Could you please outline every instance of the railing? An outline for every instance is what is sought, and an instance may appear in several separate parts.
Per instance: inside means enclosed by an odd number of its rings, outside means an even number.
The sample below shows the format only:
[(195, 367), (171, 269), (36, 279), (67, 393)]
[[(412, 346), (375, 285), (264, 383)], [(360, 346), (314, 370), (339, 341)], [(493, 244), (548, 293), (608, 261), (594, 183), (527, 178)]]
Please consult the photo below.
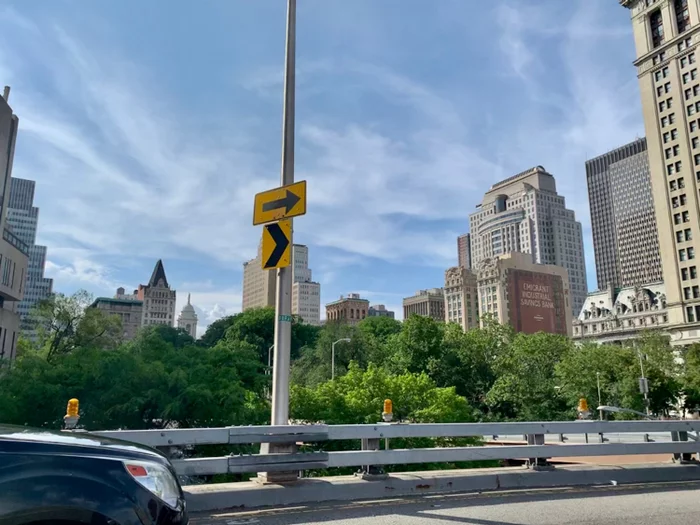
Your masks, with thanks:
[[(172, 462), (179, 474), (190, 476), (233, 473), (294, 471), (340, 467), (494, 460), (525, 459), (534, 467), (549, 466), (545, 460), (554, 457), (558, 458), (646, 454), (673, 454), (676, 459), (688, 460), (690, 454), (700, 452), (698, 437), (700, 421), (690, 420), (670, 421), (594, 421), (548, 422), (425, 424), (380, 423), (372, 425), (315, 425), (263, 426), (125, 431), (100, 431), (93, 434), (121, 439), (159, 448), (220, 444), (308, 443), (338, 440), (362, 440), (362, 450), (274, 454), (233, 455), (224, 457), (176, 459)], [(380, 449), (380, 440), (429, 437), (436, 438), (490, 437), (521, 435), (527, 445), (502, 445), (411, 449)], [(611, 442), (604, 439), (605, 434), (636, 434), (644, 437), (638, 442)], [(567, 444), (564, 435), (586, 435), (585, 443)], [(666, 434), (670, 440), (653, 442), (647, 438), (651, 435)], [(560, 444), (546, 443), (545, 435), (557, 435)], [(589, 434), (596, 438), (594, 444), (588, 441)]]

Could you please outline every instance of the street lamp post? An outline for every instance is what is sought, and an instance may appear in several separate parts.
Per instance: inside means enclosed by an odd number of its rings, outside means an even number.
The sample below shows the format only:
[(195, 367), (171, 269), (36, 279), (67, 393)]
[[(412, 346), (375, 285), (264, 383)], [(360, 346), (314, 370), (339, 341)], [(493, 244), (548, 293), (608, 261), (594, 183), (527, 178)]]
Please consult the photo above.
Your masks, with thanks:
[(335, 346), (337, 343), (344, 342), (348, 342), (352, 341), (348, 338), (342, 338), (332, 343), (332, 358), (331, 362), (332, 374), (332, 380), (334, 379), (335, 373)]

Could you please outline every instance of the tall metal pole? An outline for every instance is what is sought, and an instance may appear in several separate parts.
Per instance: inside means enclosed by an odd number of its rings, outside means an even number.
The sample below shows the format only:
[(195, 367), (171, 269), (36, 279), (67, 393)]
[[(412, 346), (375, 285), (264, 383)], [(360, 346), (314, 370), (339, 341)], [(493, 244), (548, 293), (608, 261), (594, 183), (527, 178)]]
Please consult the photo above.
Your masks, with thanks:
[[(273, 364), (273, 380), (271, 425), (287, 425), (289, 420), (289, 380), (291, 337), (291, 320), (292, 267), (285, 267), (277, 270), (276, 293), (276, 318), (274, 344), (275, 356)], [(284, 89), (281, 185), (288, 185), (294, 182), (295, 93), (296, 9), (296, 0), (288, 0), (287, 8), (285, 76)], [(290, 244), (294, 243), (290, 234)]]
[[(598, 407), (602, 406), (601, 388), (600, 383), (600, 372), (596, 372), (597, 383), (598, 401)], [(603, 420), (603, 413), (602, 409), (599, 409), (599, 420)]]

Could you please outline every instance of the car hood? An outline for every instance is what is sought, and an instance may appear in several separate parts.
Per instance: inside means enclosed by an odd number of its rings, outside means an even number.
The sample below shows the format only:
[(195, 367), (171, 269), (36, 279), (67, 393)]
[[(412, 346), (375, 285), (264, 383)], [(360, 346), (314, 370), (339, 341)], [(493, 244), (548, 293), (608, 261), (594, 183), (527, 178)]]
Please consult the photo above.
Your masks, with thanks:
[(0, 441), (4, 440), (24, 442), (28, 444), (32, 443), (48, 446), (52, 448), (62, 448), (74, 450), (81, 450), (86, 453), (91, 449), (93, 453), (128, 457), (130, 455), (138, 456), (144, 459), (148, 458), (162, 462), (166, 457), (156, 450), (139, 444), (101, 436), (82, 431), (59, 431), (18, 426), (0, 425)]

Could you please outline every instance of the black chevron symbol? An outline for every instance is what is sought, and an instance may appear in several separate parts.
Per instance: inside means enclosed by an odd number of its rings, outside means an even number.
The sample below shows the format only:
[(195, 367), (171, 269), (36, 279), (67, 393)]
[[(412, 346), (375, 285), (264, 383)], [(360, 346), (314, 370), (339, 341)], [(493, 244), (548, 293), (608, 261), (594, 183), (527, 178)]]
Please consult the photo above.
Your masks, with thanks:
[(278, 264), (285, 251), (289, 245), (289, 240), (279, 225), (279, 223), (273, 223), (265, 226), (265, 227), (275, 243), (275, 247), (265, 264), (265, 268), (275, 268)]

